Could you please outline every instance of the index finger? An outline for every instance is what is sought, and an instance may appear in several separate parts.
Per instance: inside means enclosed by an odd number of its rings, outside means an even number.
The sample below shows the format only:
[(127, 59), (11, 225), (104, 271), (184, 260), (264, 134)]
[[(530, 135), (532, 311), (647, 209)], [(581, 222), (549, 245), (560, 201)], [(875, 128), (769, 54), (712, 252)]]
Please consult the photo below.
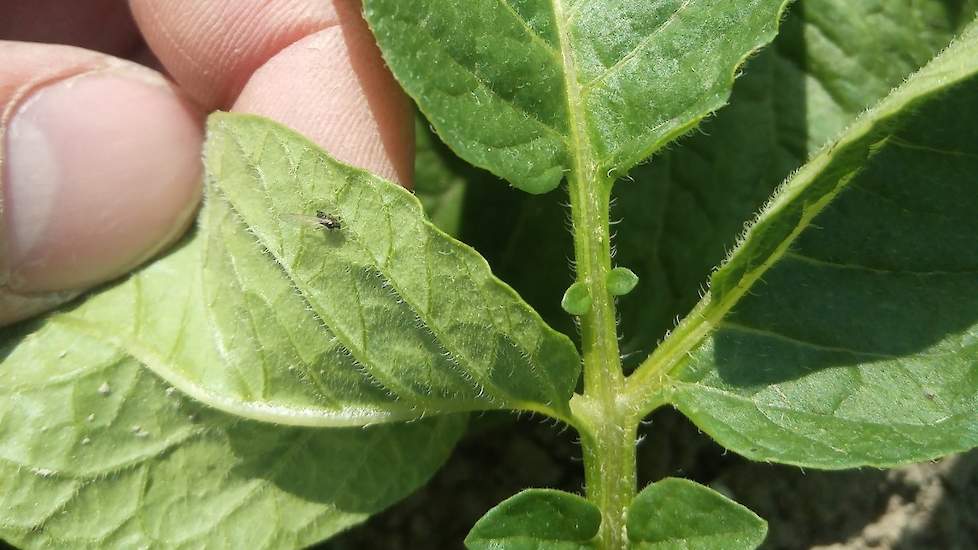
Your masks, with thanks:
[(229, 109), (270, 117), (310, 137), (337, 158), (410, 186), (413, 157), (413, 131), (411, 105), (385, 67), (356, 0), (313, 1), (309, 0), (247, 0), (218, 2), (130, 0), (133, 13), (146, 41), (167, 70), (186, 92), (206, 109)]

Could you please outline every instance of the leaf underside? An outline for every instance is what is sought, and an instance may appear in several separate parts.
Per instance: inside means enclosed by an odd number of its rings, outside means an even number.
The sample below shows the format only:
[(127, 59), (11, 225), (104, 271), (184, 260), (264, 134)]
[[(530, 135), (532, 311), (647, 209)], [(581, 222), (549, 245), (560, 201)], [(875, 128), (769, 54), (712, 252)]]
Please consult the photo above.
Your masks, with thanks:
[[(355, 424), (413, 418), (444, 412), (505, 408), (543, 411), (562, 416), (581, 369), (576, 349), (567, 337), (552, 330), (509, 288), (493, 277), (485, 261), (467, 246), (451, 239), (424, 219), (418, 202), (407, 190), (332, 160), (315, 145), (279, 125), (257, 117), (217, 114), (211, 117), (207, 147), (208, 197), (201, 223), (208, 240), (204, 254), (203, 291), (223, 362), (232, 368), (181, 373), (190, 380), (261, 415), (263, 408), (283, 411), (283, 422)], [(343, 221), (341, 229), (327, 230), (315, 223), (297, 223), (295, 217), (320, 211)]]
[[(401, 187), (335, 161), (314, 144), (278, 124), (258, 117), (218, 113), (211, 116), (206, 146), (207, 192), (198, 230), (182, 264), (153, 266), (147, 273), (93, 297), (71, 315), (106, 342), (123, 349), (185, 394), (226, 412), (251, 419), (289, 425), (330, 427), (361, 426), (472, 410), (507, 409), (538, 411), (563, 419), (580, 372), (580, 359), (570, 339), (548, 327), (510, 288), (493, 277), (486, 262), (470, 248), (441, 232), (424, 218), (418, 200)], [(334, 220), (332, 229), (323, 226), (317, 215)]]
[(274, 548), (305, 546), (360, 522), (422, 484), (446, 458), (465, 425), (462, 417), (447, 417), (402, 425), (330, 430), (288, 427), (247, 421), (210, 409), (176, 391), (146, 368), (136, 356), (165, 363), (205, 357), (195, 348), (206, 342), (207, 328), (192, 321), (194, 308), (185, 292), (189, 273), (199, 270), (200, 237), (196, 237), (162, 260), (67, 311), (4, 331), (0, 355), (0, 538), (26, 548), (91, 548), (176, 546)]
[[(4, 331), (0, 390), (0, 482), (3, 486), (0, 537), (25, 547), (68, 546), (88, 547), (214, 545), (272, 548), (305, 546), (358, 523), (421, 485), (445, 459), (465, 424), (458, 414), (388, 426), (318, 429), (280, 425), (355, 426), (475, 408), (567, 406), (580, 363), (571, 341), (548, 328), (510, 289), (493, 278), (481, 257), (424, 222), (417, 201), (401, 188), (334, 162), (319, 149), (278, 125), (257, 118), (215, 115), (208, 144), (211, 179), (200, 227), (175, 252), (68, 310)], [(329, 231), (308, 218), (321, 209), (342, 227)], [(199, 402), (242, 416), (275, 423), (255, 423), (204, 407)], [(438, 257), (438, 264), (427, 264), (423, 253)]]

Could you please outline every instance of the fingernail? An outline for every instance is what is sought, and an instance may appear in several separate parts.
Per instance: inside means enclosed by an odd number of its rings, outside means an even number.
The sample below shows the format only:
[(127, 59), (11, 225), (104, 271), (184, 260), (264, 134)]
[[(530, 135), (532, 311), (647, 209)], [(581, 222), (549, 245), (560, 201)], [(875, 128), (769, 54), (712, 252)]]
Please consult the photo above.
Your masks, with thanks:
[(164, 80), (143, 68), (116, 68), (76, 76), (36, 90), (18, 106), (3, 134), (3, 222), (7, 286), (19, 291), (34, 292), (84, 288), (123, 274), (154, 252), (183, 226), (195, 206), (200, 192), (200, 149), (202, 134), (199, 117)]

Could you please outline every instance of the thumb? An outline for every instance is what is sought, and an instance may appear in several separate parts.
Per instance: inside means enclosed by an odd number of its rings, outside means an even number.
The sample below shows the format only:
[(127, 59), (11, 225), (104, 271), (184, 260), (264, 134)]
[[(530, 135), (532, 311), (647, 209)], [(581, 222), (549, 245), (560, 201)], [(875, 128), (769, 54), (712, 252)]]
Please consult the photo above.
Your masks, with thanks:
[(199, 197), (201, 118), (159, 74), (129, 62), (73, 47), (0, 41), (0, 57), (5, 61), (0, 73), (0, 178), (2, 189), (0, 229), (0, 324), (12, 322), (47, 308), (84, 289), (127, 272), (177, 238), (188, 223)]

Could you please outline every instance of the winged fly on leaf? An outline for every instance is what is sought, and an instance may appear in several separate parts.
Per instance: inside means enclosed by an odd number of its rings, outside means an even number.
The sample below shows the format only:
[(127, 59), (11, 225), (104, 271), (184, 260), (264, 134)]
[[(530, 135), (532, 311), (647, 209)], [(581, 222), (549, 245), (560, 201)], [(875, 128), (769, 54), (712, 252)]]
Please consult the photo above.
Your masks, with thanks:
[(302, 215), (296, 214), (290, 214), (286, 215), (289, 219), (301, 223), (322, 228), (328, 231), (334, 231), (342, 228), (342, 221), (338, 216), (327, 213), (321, 210), (317, 210), (315, 216)]

